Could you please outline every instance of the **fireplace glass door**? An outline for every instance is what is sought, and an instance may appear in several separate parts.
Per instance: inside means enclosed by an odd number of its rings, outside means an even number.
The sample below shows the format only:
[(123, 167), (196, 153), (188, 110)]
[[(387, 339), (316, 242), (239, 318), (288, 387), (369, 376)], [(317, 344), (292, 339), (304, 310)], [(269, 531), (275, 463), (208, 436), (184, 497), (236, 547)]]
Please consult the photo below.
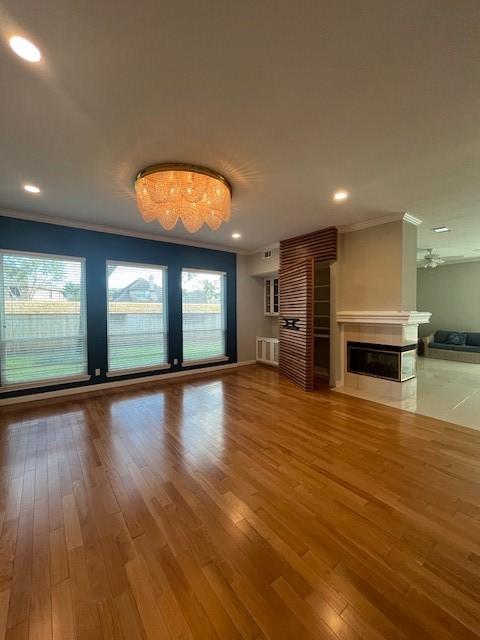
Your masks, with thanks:
[(353, 342), (347, 342), (348, 371), (354, 373), (376, 377), (401, 382), (416, 376), (415, 366), (416, 362), (415, 345), (409, 345), (405, 347), (400, 347)]

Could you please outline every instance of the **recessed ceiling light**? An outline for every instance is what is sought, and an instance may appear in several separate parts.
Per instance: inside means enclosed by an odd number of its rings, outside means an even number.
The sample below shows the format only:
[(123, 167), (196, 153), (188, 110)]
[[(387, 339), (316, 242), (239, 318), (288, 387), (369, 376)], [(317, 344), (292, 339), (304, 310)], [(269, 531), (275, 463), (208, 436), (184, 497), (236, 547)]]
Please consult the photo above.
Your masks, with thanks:
[(18, 36), (14, 36), (9, 39), (10, 46), (15, 53), (22, 58), (30, 62), (39, 62), (41, 59), (41, 53), (39, 49), (31, 42), (23, 37)]
[(451, 230), (447, 227), (445, 226), (441, 226), (432, 229), (434, 232), (439, 233), (449, 232)]
[(333, 196), (334, 201), (342, 201), (346, 200), (349, 196), (348, 192), (344, 190), (340, 190), (340, 191), (335, 192)]
[(231, 237), (234, 239), (237, 239), (241, 238), (241, 234), (237, 232), (234, 233), (233, 232)]
[(37, 186), (29, 184), (25, 184), (23, 188), (24, 188), (24, 190), (30, 193), (36, 194), (40, 193), (40, 190)]

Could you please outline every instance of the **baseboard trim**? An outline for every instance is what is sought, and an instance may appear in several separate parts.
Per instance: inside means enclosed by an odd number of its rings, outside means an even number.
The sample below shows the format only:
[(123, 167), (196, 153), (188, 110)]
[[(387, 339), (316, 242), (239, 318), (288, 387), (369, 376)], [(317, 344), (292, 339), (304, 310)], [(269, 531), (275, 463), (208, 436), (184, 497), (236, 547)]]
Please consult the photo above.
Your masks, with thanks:
[(168, 382), (175, 378), (188, 377), (194, 377), (220, 371), (228, 371), (235, 368), (256, 364), (256, 360), (245, 361), (215, 366), (206, 367), (190, 370), (127, 379), (64, 389), (37, 393), (0, 399), (0, 407), (8, 405), (20, 404), (65, 396), (76, 395), (98, 391), (116, 387), (136, 385), (151, 382)]

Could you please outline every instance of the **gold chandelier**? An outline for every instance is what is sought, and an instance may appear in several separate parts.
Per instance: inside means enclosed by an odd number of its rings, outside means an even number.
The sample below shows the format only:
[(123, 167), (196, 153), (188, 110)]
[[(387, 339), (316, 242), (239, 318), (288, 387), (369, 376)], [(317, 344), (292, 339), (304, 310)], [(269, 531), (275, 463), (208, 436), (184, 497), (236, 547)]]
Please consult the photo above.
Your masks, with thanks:
[(227, 180), (222, 176), (206, 168), (193, 165), (170, 163), (149, 166), (138, 173), (135, 183), (137, 205), (144, 220), (150, 222), (156, 219), (167, 230), (172, 229), (180, 218), (188, 232), (195, 233), (206, 223), (212, 230), (217, 230), (223, 222), (227, 222), (230, 218), (231, 188)]

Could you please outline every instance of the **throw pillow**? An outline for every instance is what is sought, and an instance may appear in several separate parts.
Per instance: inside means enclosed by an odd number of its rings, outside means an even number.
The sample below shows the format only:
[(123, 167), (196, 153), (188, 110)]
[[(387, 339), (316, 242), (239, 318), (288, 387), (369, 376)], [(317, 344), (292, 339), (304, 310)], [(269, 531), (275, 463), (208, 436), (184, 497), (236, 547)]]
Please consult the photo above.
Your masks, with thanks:
[(447, 344), (455, 345), (459, 346), (460, 345), (465, 345), (466, 339), (466, 333), (456, 332), (452, 332), (448, 335), (447, 340), (446, 339)]

